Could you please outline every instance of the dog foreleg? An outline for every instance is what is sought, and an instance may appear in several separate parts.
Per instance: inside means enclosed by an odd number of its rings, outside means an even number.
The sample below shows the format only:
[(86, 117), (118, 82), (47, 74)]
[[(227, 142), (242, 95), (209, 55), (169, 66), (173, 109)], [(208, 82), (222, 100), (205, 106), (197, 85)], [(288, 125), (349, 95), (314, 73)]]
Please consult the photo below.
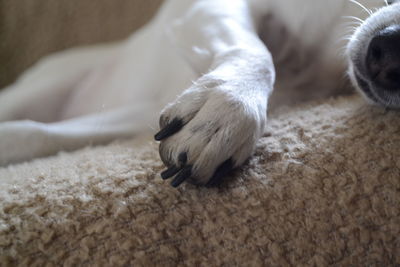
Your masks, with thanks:
[(198, 184), (212, 185), (218, 183), (225, 172), (242, 164), (251, 154), (264, 129), (268, 97), (273, 87), (275, 73), (270, 53), (257, 36), (251, 12), (247, 1), (237, 0), (201, 0), (194, 3), (184, 16), (173, 23), (170, 33), (171, 37), (183, 55), (198, 73), (206, 73), (162, 111), (160, 122), (161, 131), (154, 137), (160, 141), (160, 156), (168, 168), (162, 175), (164, 179), (175, 176), (171, 184), (176, 187), (185, 180)]

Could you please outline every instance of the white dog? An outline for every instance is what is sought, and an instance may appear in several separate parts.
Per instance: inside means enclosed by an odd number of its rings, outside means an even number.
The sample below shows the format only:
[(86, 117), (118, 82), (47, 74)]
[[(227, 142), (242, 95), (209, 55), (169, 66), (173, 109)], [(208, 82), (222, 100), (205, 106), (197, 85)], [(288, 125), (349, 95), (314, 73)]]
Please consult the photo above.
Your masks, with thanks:
[[(71, 150), (85, 145), (105, 142), (118, 138), (127, 137), (156, 128), (157, 117), (161, 114), (159, 122), (160, 130), (154, 137), (160, 142), (160, 155), (168, 169), (161, 174), (164, 179), (174, 177), (171, 184), (178, 187), (184, 180), (203, 185), (216, 185), (227, 171), (242, 164), (251, 154), (264, 129), (267, 119), (267, 104), (274, 85), (276, 67), (278, 88), (269, 105), (289, 104), (307, 99), (332, 95), (345, 88), (343, 74), (347, 68), (353, 84), (371, 101), (393, 109), (400, 106), (400, 4), (378, 0), (365, 0), (359, 3), (354, 0), (171, 0), (164, 3), (157, 15), (149, 24), (127, 40), (116, 44), (75, 49), (48, 57), (29, 70), (14, 84), (0, 93), (0, 161), (2, 165), (51, 154), (61, 150)], [(346, 57), (340, 56), (340, 48), (345, 47), (349, 18), (360, 22), (347, 45)]]

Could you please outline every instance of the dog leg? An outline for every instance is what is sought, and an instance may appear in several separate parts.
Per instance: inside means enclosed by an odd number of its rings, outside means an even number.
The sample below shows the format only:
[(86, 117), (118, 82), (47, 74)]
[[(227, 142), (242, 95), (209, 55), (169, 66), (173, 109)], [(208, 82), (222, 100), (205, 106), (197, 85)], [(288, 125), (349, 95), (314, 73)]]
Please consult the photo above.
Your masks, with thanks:
[(251, 155), (257, 141), (263, 132), (266, 119), (267, 99), (272, 90), (275, 77), (271, 54), (257, 36), (252, 17), (247, 1), (213, 0), (202, 0), (194, 3), (185, 16), (174, 22), (170, 33), (177, 46), (195, 70), (201, 73), (206, 73), (163, 110), (160, 119), (160, 132), (154, 137), (160, 141), (160, 156), (168, 168), (161, 176), (166, 179), (174, 176), (171, 185), (178, 186), (185, 180), (196, 184), (207, 185), (216, 185), (227, 171), (242, 164)]
[(109, 142), (115, 139), (133, 136), (154, 129), (156, 125), (151, 125), (147, 122), (156, 121), (156, 119), (159, 109), (149, 103), (142, 103), (142, 105), (135, 105), (135, 107), (127, 107), (105, 112), (81, 117), (74, 119), (53, 123), (43, 123), (26, 120), (22, 121), (13, 121), (0, 123), (0, 166), (23, 161), (38, 157), (48, 156), (62, 150), (71, 150), (88, 145)]
[[(14, 84), (0, 93), (0, 123), (0, 148), (0, 165), (53, 154), (60, 150), (71, 150), (89, 144), (101, 143), (147, 131), (154, 132), (156, 122), (162, 107), (176, 96), (181, 90), (189, 85), (194, 76), (193, 72), (168, 41), (163, 27), (171, 20), (181, 14), (189, 4), (189, 0), (179, 0), (175, 1), (167, 1), (159, 13), (151, 23), (120, 44), (75, 49), (48, 57), (29, 70)], [(84, 91), (84, 97), (80, 94)]]
[(103, 64), (115, 54), (119, 46), (117, 43), (116, 45), (106, 45), (75, 49), (55, 54), (47, 57), (40, 61), (33, 67), (27, 71), (13, 84), (1, 91), (0, 96), (0, 121), (23, 120), (27, 119), (45, 122), (53, 121), (57, 120), (63, 106), (71, 93), (90, 71)]

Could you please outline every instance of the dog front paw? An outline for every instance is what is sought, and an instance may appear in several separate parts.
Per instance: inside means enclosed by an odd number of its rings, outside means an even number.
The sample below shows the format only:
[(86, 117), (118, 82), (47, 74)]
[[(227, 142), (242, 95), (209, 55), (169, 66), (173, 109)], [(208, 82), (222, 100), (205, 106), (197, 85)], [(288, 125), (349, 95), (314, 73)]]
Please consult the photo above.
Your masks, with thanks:
[(266, 121), (266, 99), (251, 94), (243, 95), (233, 89), (238, 84), (219, 80), (206, 78), (201, 79), (191, 88), (186, 91), (173, 103), (169, 105), (164, 109), (160, 118), (160, 132), (155, 135), (155, 139), (161, 142), (159, 149), (161, 158), (168, 169), (161, 174), (163, 179), (173, 178), (170, 185), (177, 187), (185, 181), (199, 185), (214, 186), (219, 184), (224, 176), (235, 167), (239, 166), (250, 156), (254, 149), (257, 141), (261, 135)]

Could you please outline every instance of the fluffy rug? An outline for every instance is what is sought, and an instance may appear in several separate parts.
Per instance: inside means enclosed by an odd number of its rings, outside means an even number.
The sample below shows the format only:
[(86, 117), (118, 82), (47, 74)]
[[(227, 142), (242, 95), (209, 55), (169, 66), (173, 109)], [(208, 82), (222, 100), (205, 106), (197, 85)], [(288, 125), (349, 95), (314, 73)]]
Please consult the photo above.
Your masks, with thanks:
[(208, 189), (187, 185), (174, 189), (157, 175), (163, 168), (158, 156), (157, 144), (148, 138), (116, 142), (106, 146), (89, 148), (0, 169), (0, 265), (63, 266), (154, 266), (288, 266), (400, 266), (400, 113), (369, 106), (357, 96), (352, 96), (282, 111), (270, 117), (268, 132), (260, 141), (256, 152), (246, 165), (232, 173), (230, 180), (218, 188)]

